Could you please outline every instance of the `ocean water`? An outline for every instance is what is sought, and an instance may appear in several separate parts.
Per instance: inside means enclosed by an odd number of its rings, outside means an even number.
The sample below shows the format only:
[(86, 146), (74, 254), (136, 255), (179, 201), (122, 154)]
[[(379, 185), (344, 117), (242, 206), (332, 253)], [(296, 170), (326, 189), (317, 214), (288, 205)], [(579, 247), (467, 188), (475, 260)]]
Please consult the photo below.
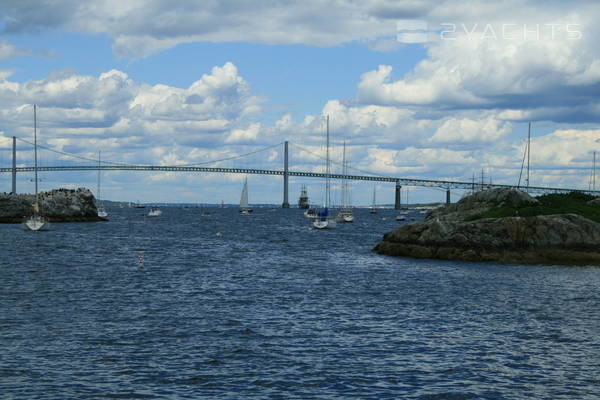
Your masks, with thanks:
[(145, 218), (146, 209), (110, 209), (110, 223), (53, 224), (52, 232), (25, 233), (16, 225), (0, 225), (0, 399), (194, 399), (289, 399), (600, 399), (600, 268), (588, 267), (526, 266), (407, 259), (381, 256), (370, 252), (382, 234), (398, 225), (391, 210), (372, 216), (365, 210), (357, 210), (357, 221), (330, 231), (313, 231), (299, 209), (257, 209), (252, 216), (239, 216), (236, 208), (208, 209), (210, 216), (201, 218), (199, 209), (164, 208), (162, 217)]

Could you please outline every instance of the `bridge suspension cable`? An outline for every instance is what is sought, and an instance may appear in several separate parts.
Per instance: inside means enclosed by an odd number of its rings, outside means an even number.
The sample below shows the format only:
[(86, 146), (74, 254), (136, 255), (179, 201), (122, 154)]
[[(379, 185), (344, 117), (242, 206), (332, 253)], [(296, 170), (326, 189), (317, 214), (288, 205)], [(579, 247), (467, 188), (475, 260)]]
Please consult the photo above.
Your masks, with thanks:
[[(177, 167), (191, 167), (216, 163), (238, 159), (264, 151), (274, 148), (283, 144), (282, 142), (246, 153), (202, 162), (185, 164), (178, 164)], [(38, 144), (37, 146), (49, 151), (65, 156), (91, 162), (97, 165), (98, 160), (62, 151), (53, 149), (49, 147)], [(103, 160), (100, 162), (103, 164), (119, 166), (125, 166), (134, 167), (142, 164), (133, 164), (118, 162), (114, 162)], [(34, 143), (22, 138), (17, 138), (17, 139), (34, 147)]]
[[(390, 176), (375, 173), (357, 168), (347, 165), (346, 168), (349, 169), (369, 175), (376, 177), (386, 178)], [(299, 145), (289, 142), (291, 145), (316, 157), (323, 160), (326, 160), (326, 158)], [(331, 160), (330, 159), (330, 163), (335, 164), (339, 166), (343, 166), (343, 164), (342, 163)]]

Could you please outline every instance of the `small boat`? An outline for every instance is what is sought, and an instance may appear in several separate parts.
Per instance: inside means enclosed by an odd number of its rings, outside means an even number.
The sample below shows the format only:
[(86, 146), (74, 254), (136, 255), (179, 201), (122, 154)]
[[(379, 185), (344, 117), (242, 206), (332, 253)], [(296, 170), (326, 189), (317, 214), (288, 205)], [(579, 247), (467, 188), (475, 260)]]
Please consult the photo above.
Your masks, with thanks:
[(162, 213), (162, 211), (156, 207), (151, 207), (149, 213), (146, 215), (149, 217), (157, 217), (161, 215)]
[(304, 217), (314, 219), (312, 218), (316, 218), (317, 214), (316, 210), (313, 208), (309, 208), (303, 213)]
[(97, 194), (97, 199), (98, 203), (97, 212), (98, 217), (102, 218), (106, 218), (108, 215), (107, 211), (105, 209), (100, 202), (101, 174), (101, 168), (100, 170), (101, 162), (101, 152), (99, 149), (98, 156), (98, 173)]
[(402, 215), (397, 215), (395, 219), (397, 220), (395, 221), (405, 221), (406, 219), (406, 217)]
[(36, 105), (34, 105), (34, 167), (35, 179), (35, 202), (33, 205), (33, 215), (25, 220), (22, 225), (22, 228), (27, 231), (44, 231), (48, 230), (50, 226), (49, 222), (40, 212), (40, 207), (38, 189), (38, 177), (37, 154), (37, 128)]
[(377, 214), (376, 199), (376, 185), (374, 185), (373, 190), (373, 200), (372, 205), (370, 209), (370, 213), (373, 214)]
[(143, 208), (147, 207), (143, 204), (139, 203), (139, 201), (135, 203), (133, 203), (132, 202), (131, 207), (136, 208)]
[(248, 198), (248, 190), (247, 177), (246, 177), (243, 188), (240, 200), (240, 211), (239, 209), (240, 214), (244, 215), (248, 215), (253, 212), (253, 209), (249, 207)]
[[(349, 204), (349, 185), (347, 179), (344, 179), (342, 183), (342, 207), (337, 216), (336, 221), (339, 222), (354, 222), (354, 217), (353, 212)], [(347, 175), (347, 166), (345, 146), (345, 142), (344, 141), (343, 150), (343, 175)]]

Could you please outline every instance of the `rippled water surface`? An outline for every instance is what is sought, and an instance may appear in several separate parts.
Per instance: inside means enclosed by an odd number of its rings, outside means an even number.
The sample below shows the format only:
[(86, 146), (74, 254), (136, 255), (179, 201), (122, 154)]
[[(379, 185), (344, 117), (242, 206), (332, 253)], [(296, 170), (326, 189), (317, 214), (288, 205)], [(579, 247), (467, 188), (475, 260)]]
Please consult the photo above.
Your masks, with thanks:
[(524, 266), (449, 262), (382, 257), (370, 251), (382, 234), (397, 226), (392, 210), (373, 216), (360, 209), (356, 222), (331, 231), (312, 231), (299, 210), (257, 209), (253, 216), (240, 216), (235, 208), (209, 209), (210, 216), (201, 218), (199, 209), (163, 208), (163, 216), (154, 219), (142, 216), (148, 210), (112, 209), (108, 223), (53, 224), (51, 233), (23, 233), (18, 225), (0, 225), (0, 399), (143, 398), (265, 398), (544, 399), (600, 399), (600, 268), (586, 267)]

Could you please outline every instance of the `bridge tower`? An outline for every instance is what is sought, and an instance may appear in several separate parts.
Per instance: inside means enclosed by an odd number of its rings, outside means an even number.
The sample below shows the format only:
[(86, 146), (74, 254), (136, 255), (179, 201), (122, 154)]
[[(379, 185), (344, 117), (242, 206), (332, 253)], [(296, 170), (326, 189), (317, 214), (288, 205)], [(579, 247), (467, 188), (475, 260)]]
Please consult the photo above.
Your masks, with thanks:
[(396, 181), (395, 188), (395, 204), (394, 209), (397, 210), (401, 209), (401, 190), (402, 186), (400, 185), (399, 181)]
[(447, 188), (446, 193), (446, 205), (452, 204), (451, 203), (451, 193), (449, 188)]
[(11, 193), (16, 194), (16, 172), (17, 174), (16, 165), (16, 138), (17, 137), (13, 136), (12, 151), (12, 189)]
[(289, 208), (288, 187), (289, 182), (288, 157), (288, 141), (284, 141), (284, 163), (283, 186), (284, 184), (283, 191), (283, 199), (282, 208)]

